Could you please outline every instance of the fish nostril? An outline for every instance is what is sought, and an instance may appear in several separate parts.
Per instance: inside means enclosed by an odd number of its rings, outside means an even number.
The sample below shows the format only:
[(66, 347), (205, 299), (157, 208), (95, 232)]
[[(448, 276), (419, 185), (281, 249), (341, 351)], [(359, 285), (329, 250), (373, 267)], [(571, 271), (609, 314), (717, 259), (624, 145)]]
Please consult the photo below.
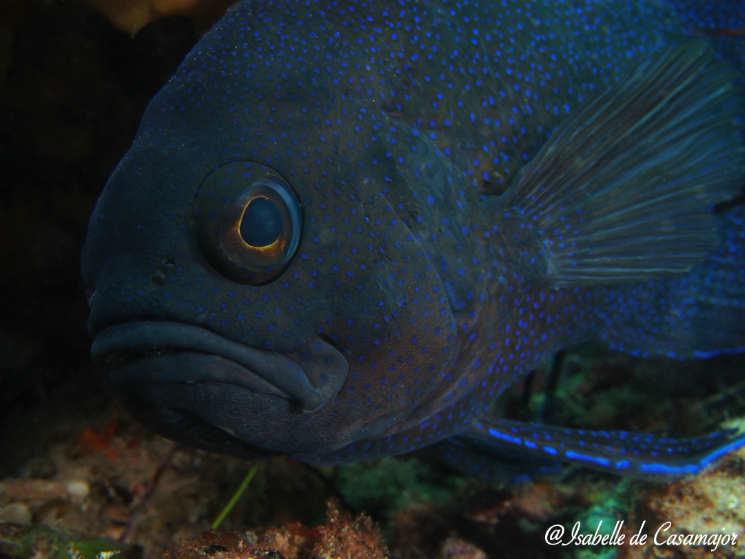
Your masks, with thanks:
[(166, 274), (160, 269), (153, 273), (150, 279), (153, 284), (160, 286), (164, 285), (166, 280)]
[(150, 279), (152, 283), (158, 286), (163, 286), (166, 282), (167, 275), (175, 268), (175, 261), (171, 258), (165, 258), (161, 260), (160, 264), (156, 270), (151, 276)]

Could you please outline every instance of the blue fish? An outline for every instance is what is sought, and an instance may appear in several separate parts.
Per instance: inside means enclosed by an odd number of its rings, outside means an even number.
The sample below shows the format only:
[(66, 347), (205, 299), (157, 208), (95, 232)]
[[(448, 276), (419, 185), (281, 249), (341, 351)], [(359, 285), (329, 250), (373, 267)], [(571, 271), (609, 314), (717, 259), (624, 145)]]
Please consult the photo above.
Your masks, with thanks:
[(107, 368), (107, 378), (136, 414), (166, 436), (195, 446), (241, 455), (281, 453), (312, 463), (337, 463), (402, 453), (433, 445), (458, 461), (572, 463), (623, 474), (654, 477), (693, 474), (745, 442), (743, 433), (729, 430), (687, 440), (619, 431), (586, 431), (509, 421), (488, 415), (496, 398), (554, 351), (592, 339), (632, 355), (692, 359), (745, 351), (745, 211), (735, 200), (745, 179), (740, 45), (726, 42), (745, 19), (735, 8), (699, 2), (602, 0), (451, 2), (444, 1), (280, 0), (238, 2), (201, 40), (147, 108), (133, 144), (111, 176), (92, 214), (83, 253), (83, 278), (90, 292), (92, 356)]

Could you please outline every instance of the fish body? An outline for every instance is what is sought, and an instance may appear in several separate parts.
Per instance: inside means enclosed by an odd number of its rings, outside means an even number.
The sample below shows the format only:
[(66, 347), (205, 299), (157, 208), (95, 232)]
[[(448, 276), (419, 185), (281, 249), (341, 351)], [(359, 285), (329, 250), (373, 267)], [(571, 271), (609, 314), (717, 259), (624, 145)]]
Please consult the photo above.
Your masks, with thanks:
[[(718, 217), (713, 206), (736, 196), (744, 175), (736, 72), (717, 60), (703, 41), (689, 39), (688, 12), (665, 2), (502, 2), (240, 2), (203, 38), (148, 107), (133, 145), (113, 174), (94, 210), (84, 251), (83, 277), (92, 291), (90, 324), (94, 356), (110, 363), (109, 378), (140, 415), (166, 435), (199, 446), (235, 453), (280, 452), (308, 461), (330, 463), (401, 453), (457, 437), (572, 460), (576, 455), (569, 435), (559, 448), (482, 423), (497, 396), (557, 349), (594, 338), (633, 354), (688, 358), (743, 350), (743, 219), (739, 209)], [(741, 439), (725, 435), (677, 449), (674, 459), (695, 454), (700, 464)], [(619, 444), (583, 463), (618, 470), (629, 445)], [(723, 326), (716, 333), (707, 327), (715, 316)]]

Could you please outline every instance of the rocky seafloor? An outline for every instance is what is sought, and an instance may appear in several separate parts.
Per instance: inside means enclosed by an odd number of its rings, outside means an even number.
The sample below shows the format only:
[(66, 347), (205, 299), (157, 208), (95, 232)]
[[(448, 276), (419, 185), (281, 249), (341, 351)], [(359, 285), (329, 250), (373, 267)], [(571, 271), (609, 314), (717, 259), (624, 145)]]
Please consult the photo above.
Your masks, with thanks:
[[(180, 447), (137, 424), (109, 395), (87, 359), (86, 308), (79, 276), (79, 251), (88, 214), (108, 175), (130, 142), (145, 105), (196, 39), (208, 16), (200, 9), (196, 18), (168, 17), (149, 23), (150, 15), (128, 20), (119, 10), (107, 14), (126, 31), (116, 30), (106, 18), (82, 3), (57, 0), (6, 0), (0, 20), (0, 161), (3, 167), (0, 213), (0, 244), (4, 266), (0, 285), (0, 557), (80, 558), (354, 558), (729, 557), (745, 557), (745, 450), (733, 453), (697, 477), (664, 483), (624, 479), (577, 469), (519, 484), (481, 481), (456, 473), (425, 454), (330, 468), (318, 468), (280, 458), (253, 463)], [(554, 392), (547, 364), (498, 402), (499, 413), (521, 420), (546, 419), (561, 425), (594, 428), (622, 428), (692, 436), (745, 418), (745, 358), (725, 357), (704, 362), (639, 361), (589, 346), (566, 353)], [(549, 546), (543, 541), (547, 528), (558, 523), (570, 529), (577, 520), (590, 533), (602, 521), (600, 532), (609, 533), (620, 520), (627, 544), (602, 546)], [(640, 530), (650, 535), (667, 520), (678, 534), (738, 534), (740, 546), (628, 545), (628, 539)], [(255, 473), (243, 495), (216, 531), (209, 529), (253, 466)], [(160, 1), (152, 14), (162, 15), (185, 3)]]

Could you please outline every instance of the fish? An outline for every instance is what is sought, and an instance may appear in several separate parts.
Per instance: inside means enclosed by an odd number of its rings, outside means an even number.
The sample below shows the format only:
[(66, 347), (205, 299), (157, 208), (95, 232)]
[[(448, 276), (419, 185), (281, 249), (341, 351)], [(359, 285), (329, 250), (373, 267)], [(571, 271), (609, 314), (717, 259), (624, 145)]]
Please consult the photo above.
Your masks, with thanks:
[(493, 417), (495, 399), (560, 349), (592, 340), (639, 358), (701, 359), (745, 351), (745, 214), (737, 199), (745, 182), (742, 75), (735, 49), (722, 50), (696, 30), (739, 26), (738, 13), (709, 24), (704, 2), (594, 0), (461, 2), (388, 0), (246, 0), (236, 3), (197, 44), (148, 105), (132, 145), (112, 173), (91, 215), (82, 256), (82, 275), (89, 297), (92, 358), (104, 368), (107, 381), (136, 417), (166, 436), (188, 445), (245, 457), (281, 454), (309, 463), (336, 464), (430, 448), (487, 472), (492, 464), (574, 464), (624, 475), (656, 478), (694, 474), (745, 443), (744, 432), (726, 429), (687, 439), (617, 430), (581, 430)]

